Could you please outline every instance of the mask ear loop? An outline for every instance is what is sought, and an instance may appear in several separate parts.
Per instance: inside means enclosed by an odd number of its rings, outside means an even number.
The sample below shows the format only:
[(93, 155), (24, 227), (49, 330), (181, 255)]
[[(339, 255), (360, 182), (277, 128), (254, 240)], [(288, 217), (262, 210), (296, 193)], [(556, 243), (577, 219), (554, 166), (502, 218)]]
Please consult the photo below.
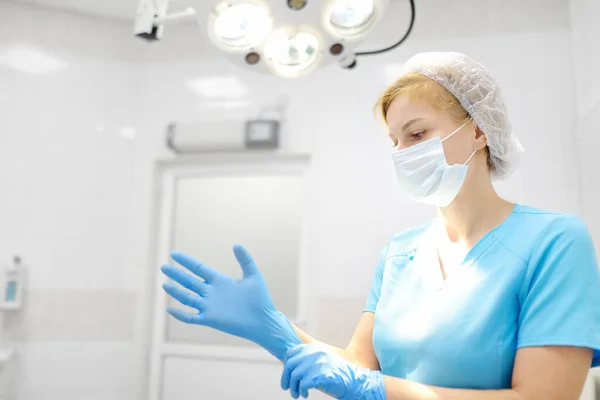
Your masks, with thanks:
[[(462, 125), (449, 135), (440, 142), (443, 142), (451, 137), (456, 133), (461, 130), (464, 126), (471, 121), (472, 121), (472, 117), (471, 116), (468, 120), (463, 123), (463, 125)], [(468, 158), (463, 164), (464, 165), (468, 164), (468, 163), (476, 153), (479, 149), (474, 150), (472, 153)]]
[(468, 163), (476, 153), (476, 152), (480, 150), (481, 149), (476, 149), (476, 150), (472, 152), (472, 153), (464, 163), (463, 165), (467, 165)]
[(463, 125), (462, 125), (446, 137), (445, 138), (440, 141), (443, 142), (450, 138), (451, 137), (463, 128), (468, 123), (472, 120), (471, 116), (468, 120), (463, 123)]

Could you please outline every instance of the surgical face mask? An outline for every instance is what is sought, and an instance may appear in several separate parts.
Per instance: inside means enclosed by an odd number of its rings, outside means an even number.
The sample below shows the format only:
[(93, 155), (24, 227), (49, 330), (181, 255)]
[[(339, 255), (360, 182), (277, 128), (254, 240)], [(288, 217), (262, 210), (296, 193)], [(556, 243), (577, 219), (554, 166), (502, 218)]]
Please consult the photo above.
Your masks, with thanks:
[(443, 149), (442, 143), (450, 138), (468, 123), (470, 119), (443, 140), (437, 137), (398, 151), (392, 154), (398, 181), (404, 192), (412, 199), (424, 203), (433, 204), (440, 207), (447, 207), (454, 199), (463, 185), (468, 169), (467, 164), (477, 151), (473, 152), (463, 164), (448, 165)]

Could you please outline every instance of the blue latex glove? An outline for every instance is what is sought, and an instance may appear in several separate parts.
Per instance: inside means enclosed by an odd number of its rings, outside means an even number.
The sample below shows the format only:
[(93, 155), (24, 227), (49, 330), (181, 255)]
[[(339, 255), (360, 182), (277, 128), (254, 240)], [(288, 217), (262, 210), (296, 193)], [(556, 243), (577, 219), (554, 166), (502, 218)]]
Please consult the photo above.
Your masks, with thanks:
[(325, 346), (321, 344), (309, 344), (296, 346), (288, 351), (284, 364), (284, 369), (281, 380), (281, 385), (284, 390), (290, 389), (292, 397), (296, 399), (300, 396), (307, 398), (309, 389), (317, 389), (326, 393), (337, 399), (350, 400), (386, 400), (383, 374), (379, 371), (375, 371), (352, 364), (337, 354), (333, 353)]
[(187, 306), (197, 309), (199, 313), (189, 313), (173, 308), (168, 308), (166, 312), (182, 322), (207, 326), (251, 341), (263, 347), (280, 360), (284, 359), (287, 350), (301, 343), (293, 327), (287, 318), (275, 308), (263, 278), (250, 254), (241, 245), (236, 245), (233, 249), (236, 258), (243, 272), (243, 279), (235, 279), (217, 272), (189, 256), (179, 252), (171, 252), (171, 258), (197, 276), (193, 276), (171, 265), (163, 265), (161, 269), (163, 273), (173, 280), (194, 293), (189, 293), (173, 283), (164, 283), (163, 288), (170, 296)]

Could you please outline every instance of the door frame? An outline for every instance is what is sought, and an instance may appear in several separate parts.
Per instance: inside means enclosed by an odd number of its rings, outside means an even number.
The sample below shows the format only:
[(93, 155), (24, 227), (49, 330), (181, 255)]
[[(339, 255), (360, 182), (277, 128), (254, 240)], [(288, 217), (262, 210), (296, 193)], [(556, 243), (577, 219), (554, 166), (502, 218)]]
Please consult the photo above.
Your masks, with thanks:
[(146, 392), (148, 400), (162, 400), (164, 368), (165, 361), (168, 357), (185, 358), (215, 359), (250, 362), (266, 362), (279, 363), (270, 354), (262, 349), (224, 346), (188, 344), (173, 344), (166, 341), (167, 315), (165, 311), (168, 299), (162, 290), (162, 284), (167, 280), (159, 271), (159, 266), (170, 262), (170, 252), (172, 247), (175, 193), (177, 178), (194, 177), (277, 175), (303, 176), (304, 196), (304, 205), (299, 248), (299, 271), (297, 308), (297, 317), (291, 321), (296, 325), (304, 328), (306, 324), (307, 304), (307, 230), (306, 206), (308, 202), (308, 180), (307, 175), (310, 165), (310, 156), (298, 154), (236, 153), (234, 154), (208, 154), (200, 156), (186, 156), (168, 160), (157, 161), (155, 165), (153, 198), (154, 202), (152, 221), (153, 234), (149, 257), (151, 281), (146, 298), (150, 300), (146, 307), (150, 320), (149, 366)]

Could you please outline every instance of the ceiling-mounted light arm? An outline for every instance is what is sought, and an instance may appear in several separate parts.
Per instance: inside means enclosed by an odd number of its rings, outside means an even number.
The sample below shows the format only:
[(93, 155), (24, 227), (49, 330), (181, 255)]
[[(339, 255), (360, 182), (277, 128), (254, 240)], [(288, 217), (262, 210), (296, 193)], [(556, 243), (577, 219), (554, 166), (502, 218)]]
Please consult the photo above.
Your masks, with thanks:
[(154, 41), (162, 39), (164, 29), (164, 25), (168, 23), (179, 22), (195, 19), (196, 15), (196, 11), (190, 7), (183, 11), (175, 12), (167, 14), (170, 0), (140, 0), (134, 28), (134, 34), (139, 37), (148, 41)]
[(163, 17), (160, 17), (155, 20), (155, 23), (163, 25), (169, 23), (191, 21), (196, 21), (197, 13), (193, 7), (188, 7), (186, 10), (170, 13)]
[[(357, 57), (380, 54), (387, 52), (396, 48), (406, 41), (410, 35), (414, 25), (415, 17), (415, 7), (414, 0), (409, 0), (411, 11), (411, 17), (409, 25), (407, 30), (401, 39), (397, 42), (390, 46), (381, 49), (368, 51), (358, 52), (354, 55)], [(355, 67), (355, 62), (354, 64), (352, 67)]]

